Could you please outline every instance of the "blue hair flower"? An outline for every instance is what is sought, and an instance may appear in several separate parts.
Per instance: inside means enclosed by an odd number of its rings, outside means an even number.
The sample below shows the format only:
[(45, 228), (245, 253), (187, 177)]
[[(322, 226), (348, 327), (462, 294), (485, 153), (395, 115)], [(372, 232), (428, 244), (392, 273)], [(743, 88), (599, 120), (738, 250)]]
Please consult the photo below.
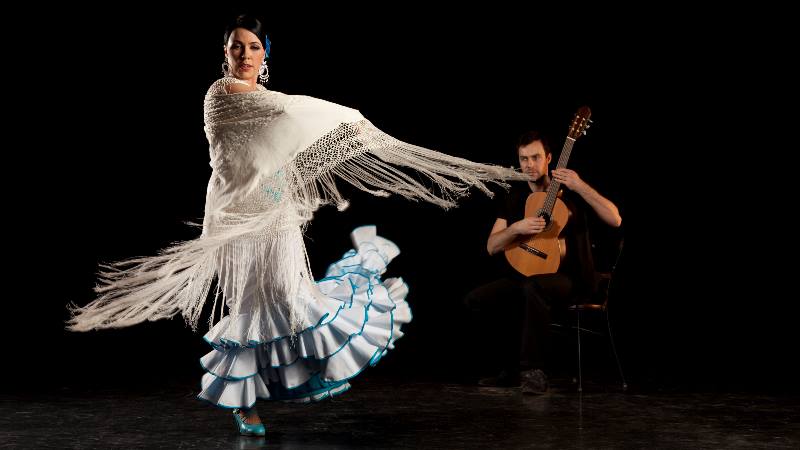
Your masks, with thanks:
[(264, 44), (265, 54), (268, 59), (270, 53), (271, 43), (268, 37), (265, 34), (265, 40)]

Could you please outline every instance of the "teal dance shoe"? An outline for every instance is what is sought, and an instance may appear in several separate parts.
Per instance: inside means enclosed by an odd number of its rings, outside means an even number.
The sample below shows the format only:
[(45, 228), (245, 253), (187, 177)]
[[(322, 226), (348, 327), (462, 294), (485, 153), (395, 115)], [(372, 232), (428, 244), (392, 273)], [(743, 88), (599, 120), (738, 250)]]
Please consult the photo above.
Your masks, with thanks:
[(244, 422), (240, 414), (239, 415), (240, 409), (233, 409), (233, 414), (237, 424), (238, 424), (240, 434), (248, 436), (265, 436), (265, 427), (263, 423), (255, 424), (248, 424)]

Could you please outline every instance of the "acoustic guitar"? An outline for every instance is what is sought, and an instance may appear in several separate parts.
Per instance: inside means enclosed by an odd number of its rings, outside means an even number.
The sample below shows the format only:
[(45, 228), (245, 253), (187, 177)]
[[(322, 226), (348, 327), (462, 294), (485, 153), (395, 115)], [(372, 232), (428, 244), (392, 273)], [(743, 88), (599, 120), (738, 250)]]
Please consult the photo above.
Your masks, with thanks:
[[(545, 219), (546, 225), (544, 230), (538, 234), (522, 236), (511, 243), (505, 250), (506, 259), (516, 271), (526, 276), (554, 273), (558, 270), (564, 250), (560, 241), (559, 235), (566, 225), (569, 215), (568, 209), (558, 195), (562, 183), (551, 180), (547, 192), (535, 192), (530, 194), (526, 201), (525, 210), (525, 217), (541, 217)], [(573, 119), (556, 167), (558, 169), (566, 167), (575, 141), (581, 136), (585, 135), (590, 122), (591, 111), (589, 107), (583, 105), (576, 113)]]

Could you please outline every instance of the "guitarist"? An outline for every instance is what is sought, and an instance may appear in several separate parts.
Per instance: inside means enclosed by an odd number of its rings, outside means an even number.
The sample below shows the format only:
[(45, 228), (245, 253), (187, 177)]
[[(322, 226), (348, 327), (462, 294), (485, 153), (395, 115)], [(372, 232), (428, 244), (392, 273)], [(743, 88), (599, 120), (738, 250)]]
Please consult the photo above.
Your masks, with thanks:
[(552, 178), (566, 188), (560, 197), (569, 210), (569, 218), (560, 235), (561, 248), (566, 250), (557, 272), (526, 277), (516, 272), (506, 263), (507, 276), (474, 289), (465, 297), (465, 302), (474, 319), (480, 318), (482, 324), (500, 326), (494, 333), (496, 349), (500, 352), (503, 368), (498, 376), (481, 379), (479, 384), (489, 386), (514, 387), (522, 385), (524, 393), (537, 394), (547, 391), (547, 379), (544, 371), (551, 319), (551, 311), (565, 310), (569, 298), (583, 289), (590, 289), (593, 272), (585, 212), (591, 209), (603, 223), (615, 228), (620, 227), (622, 220), (617, 207), (580, 178), (574, 170), (558, 168), (548, 175), (548, 166), (552, 159), (552, 152), (547, 142), (539, 132), (531, 131), (521, 136), (516, 150), (521, 170), (532, 177), (530, 182), (516, 182), (506, 194), (497, 198), (497, 217), (488, 239), (487, 250), (491, 256), (501, 253), (519, 238), (540, 233), (546, 228), (545, 219), (538, 217), (524, 217), (526, 201), (531, 192), (547, 192)]

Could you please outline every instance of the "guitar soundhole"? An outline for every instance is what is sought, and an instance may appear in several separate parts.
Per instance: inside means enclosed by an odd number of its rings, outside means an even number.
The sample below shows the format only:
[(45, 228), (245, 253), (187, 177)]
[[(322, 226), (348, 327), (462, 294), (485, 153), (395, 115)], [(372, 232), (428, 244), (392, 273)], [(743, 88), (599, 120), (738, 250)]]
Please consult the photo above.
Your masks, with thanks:
[(539, 217), (544, 218), (545, 222), (545, 227), (543, 231), (545, 231), (549, 230), (552, 224), (551, 215), (546, 211), (542, 209), (541, 209), (536, 212), (536, 217)]

